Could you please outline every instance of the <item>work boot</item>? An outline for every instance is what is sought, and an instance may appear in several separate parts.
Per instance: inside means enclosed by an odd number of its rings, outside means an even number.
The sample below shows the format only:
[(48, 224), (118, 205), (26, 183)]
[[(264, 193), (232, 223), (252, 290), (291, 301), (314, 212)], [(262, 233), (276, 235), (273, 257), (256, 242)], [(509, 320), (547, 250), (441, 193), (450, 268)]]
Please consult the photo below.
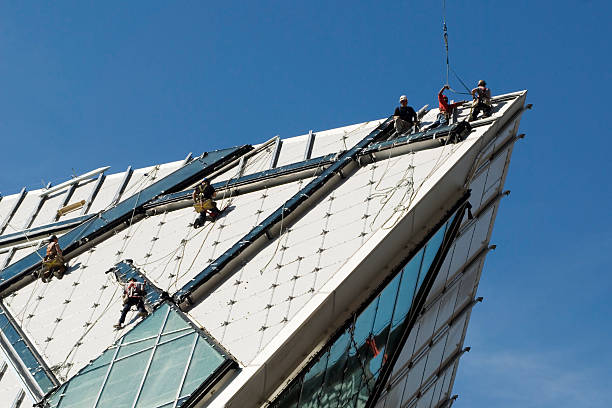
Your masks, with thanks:
[(138, 312), (138, 317), (140, 317), (144, 319), (145, 318), (148, 316), (148, 313), (144, 312)]
[(116, 323), (118, 324), (113, 325), (113, 329), (114, 328), (117, 330), (121, 330), (123, 327), (121, 323)]

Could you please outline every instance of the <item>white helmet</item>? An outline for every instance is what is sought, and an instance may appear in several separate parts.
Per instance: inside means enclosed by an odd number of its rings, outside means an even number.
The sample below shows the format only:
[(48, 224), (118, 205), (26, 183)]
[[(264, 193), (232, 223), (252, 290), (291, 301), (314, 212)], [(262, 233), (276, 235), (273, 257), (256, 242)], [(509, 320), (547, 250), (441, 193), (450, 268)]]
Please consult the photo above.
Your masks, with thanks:
[(407, 96), (405, 95), (401, 95), (399, 99), (400, 104), (403, 101), (407, 101)]

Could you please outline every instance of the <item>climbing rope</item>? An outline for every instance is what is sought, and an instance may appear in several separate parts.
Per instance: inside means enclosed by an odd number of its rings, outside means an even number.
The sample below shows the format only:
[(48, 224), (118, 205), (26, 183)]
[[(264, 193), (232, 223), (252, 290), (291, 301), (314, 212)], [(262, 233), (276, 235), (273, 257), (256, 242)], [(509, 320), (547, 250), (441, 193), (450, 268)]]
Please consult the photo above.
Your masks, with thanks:
[[(471, 95), (470, 90), (464, 82), (455, 71), (451, 68), (450, 63), (449, 52), (448, 37), (448, 33), (446, 21), (446, 0), (443, 0), (443, 37), (445, 45), (446, 57), (446, 80), (445, 84), (449, 86), (449, 90), (454, 93), (459, 94)], [(462, 85), (466, 89), (467, 93), (457, 91), (450, 87), (449, 76), (449, 72), (452, 72)]]

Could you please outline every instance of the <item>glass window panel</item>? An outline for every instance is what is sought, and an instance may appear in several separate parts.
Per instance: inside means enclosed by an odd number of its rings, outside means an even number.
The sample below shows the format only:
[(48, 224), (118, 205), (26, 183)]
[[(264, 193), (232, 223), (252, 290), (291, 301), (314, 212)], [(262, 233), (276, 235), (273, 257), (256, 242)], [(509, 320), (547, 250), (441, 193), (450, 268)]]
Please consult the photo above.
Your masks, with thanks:
[(343, 382), (338, 403), (338, 406), (344, 406), (351, 403), (355, 393), (358, 389), (361, 380), (362, 372), (361, 363), (355, 347), (351, 339), (351, 344), (349, 350), (346, 367), (344, 374)]
[[(299, 407), (365, 407), (378, 377), (390, 354), (396, 350), (400, 337), (408, 322), (408, 317), (414, 298), (430, 268), (443, 241), (446, 230), (453, 220), (454, 216), (436, 232), (425, 245), (403, 268), (380, 293), (356, 318), (353, 324), (348, 325), (344, 333), (331, 344), (327, 356), (328, 361), (324, 372), (323, 357), (313, 365), (304, 370), (301, 377), (304, 382)], [(298, 382), (281, 393), (273, 404), (274, 407), (297, 407)], [(319, 383), (322, 375), (324, 380), (319, 392), (315, 388)], [(292, 393), (289, 399), (288, 392)]]
[(104, 408), (130, 407), (134, 400), (148, 361), (153, 350), (149, 350), (120, 361), (116, 361), (111, 369), (108, 380), (104, 386), (97, 408)]
[(118, 347), (114, 346), (104, 351), (102, 355), (97, 358), (93, 361), (80, 372), (85, 373), (89, 371), (108, 364), (112, 361), (114, 355), (117, 348)]
[(299, 401), (301, 390), (301, 381), (295, 381), (289, 388), (285, 389), (273, 405), (274, 408), (296, 408)]
[[(167, 404), (157, 406), (154, 408), (170, 408), (174, 407), (174, 401), (171, 402)], [(176, 405), (179, 406), (181, 405)]]
[[(162, 194), (176, 191), (186, 187), (207, 168), (212, 164), (216, 163), (239, 150), (239, 146), (210, 152), (204, 159), (197, 159), (192, 161), (149, 186), (122, 201), (115, 206), (103, 212), (100, 216), (89, 219), (60, 237), (59, 242), (61, 248), (67, 248), (79, 240), (101, 229), (123, 217), (132, 213), (133, 209), (140, 206)], [(42, 248), (7, 267), (0, 272), (0, 283), (6, 280), (19, 275), (23, 271), (36, 265), (45, 254), (46, 249)]]
[(108, 367), (100, 367), (94, 370), (91, 370), (74, 378), (74, 380), (69, 383), (66, 389), (68, 391), (64, 397), (60, 400), (59, 408), (76, 408), (92, 406), (96, 398)]
[(401, 274), (397, 274), (391, 282), (385, 287), (381, 293), (375, 320), (373, 332), (375, 336), (379, 335), (389, 324), (391, 321), (393, 313), (398, 295), (398, 289), (401, 278)]
[(135, 342), (121, 347), (117, 355), (116, 359), (120, 359), (124, 357), (152, 347), (156, 343), (156, 338), (151, 338), (151, 339)]
[(164, 304), (153, 313), (139, 323), (137, 327), (125, 335), (123, 343), (128, 343), (134, 341), (157, 336), (166, 318), (169, 306)]
[(66, 383), (60, 387), (48, 400), (49, 408), (57, 408), (59, 402), (62, 397), (68, 383)]
[(398, 339), (399, 328), (404, 321), (410, 309), (415, 294), (418, 275), (423, 256), (424, 251), (422, 250), (416, 254), (402, 270), (398, 296), (392, 320), (391, 334), (390, 336), (389, 343), (390, 347), (394, 347), (395, 343)]
[(224, 361), (226, 359), (203, 339), (199, 336), (195, 351), (180, 395), (182, 397), (190, 395), (201, 383), (218, 369)]
[(318, 360), (306, 373), (304, 377), (302, 389), (299, 406), (301, 408), (314, 408), (318, 406), (318, 398), (323, 382), (329, 355), (329, 350), (321, 356)]
[(419, 277), (418, 286), (420, 286), (428, 272), (431, 265), (443, 241), (444, 236), (446, 229), (446, 224), (436, 232), (433, 237), (429, 240), (425, 249), (425, 254), (422, 265)]
[(190, 328), (189, 324), (177, 313), (171, 313), (168, 317), (163, 330), (163, 334), (177, 330), (181, 329)]
[(354, 328), (353, 335), (353, 339), (356, 346), (358, 348), (365, 344), (366, 341), (370, 336), (376, 314), (377, 305), (380, 297), (377, 297), (374, 301), (370, 303), (362, 313), (357, 317)]
[(328, 363), (324, 382), (321, 394), (319, 398), (322, 407), (335, 407), (339, 399), (347, 361), (349, 348), (351, 340), (350, 333), (346, 331), (334, 342), (330, 349)]
[(169, 341), (185, 336), (194, 331), (193, 330), (192, 328), (187, 328), (189, 329), (186, 329), (162, 335), (159, 342), (160, 344)]
[(141, 408), (146, 408), (159, 405), (175, 398), (195, 339), (198, 335), (194, 333), (190, 336), (186, 336), (157, 347), (143, 385), (142, 391), (136, 407)]

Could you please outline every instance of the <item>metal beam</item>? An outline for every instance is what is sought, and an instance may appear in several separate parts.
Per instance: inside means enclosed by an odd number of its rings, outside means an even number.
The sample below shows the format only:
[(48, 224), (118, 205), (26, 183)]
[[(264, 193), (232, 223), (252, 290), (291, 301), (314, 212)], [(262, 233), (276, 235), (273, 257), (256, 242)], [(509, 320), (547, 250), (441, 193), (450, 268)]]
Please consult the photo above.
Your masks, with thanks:
[(311, 157), (312, 152), (315, 138), (315, 133), (311, 130), (310, 129), (306, 145), (303, 160), (305, 161), (310, 159)]
[[(97, 217), (93, 217), (60, 237), (59, 244), (63, 248), (64, 258), (68, 260), (113, 234), (125, 228), (132, 222), (136, 222), (145, 217), (144, 205), (164, 194), (182, 190), (198, 180), (252, 149), (250, 145), (235, 147), (206, 153), (197, 159), (182, 167), (107, 210), (100, 213)], [(0, 274), (0, 297), (34, 280), (30, 273), (40, 267), (44, 248), (32, 253), (2, 270)]]
[(106, 176), (104, 174), (100, 174), (97, 179), (95, 183), (94, 187), (86, 201), (86, 203), (83, 207), (81, 213), (83, 215), (85, 215), (89, 210), (102, 185), (104, 181)]
[(67, 181), (59, 184), (53, 187), (48, 187), (42, 191), (39, 195), (42, 196), (46, 196), (50, 194), (61, 190), (67, 187), (77, 184), (81, 181), (88, 179), (96, 175), (103, 173), (111, 167), (107, 166), (96, 169)]
[(312, 204), (326, 194), (345, 178), (359, 167), (357, 160), (358, 155), (371, 144), (385, 137), (391, 128), (392, 119), (388, 118), (354, 146), (339, 156), (337, 160), (326, 169), (317, 177), (276, 210), (212, 263), (178, 291), (173, 296), (175, 300), (184, 310), (188, 309), (214, 285), (222, 279), (224, 275), (267, 244), (272, 237), (282, 233), (282, 227), (286, 228), (313, 206)]
[(49, 222), (50, 223), (57, 221), (59, 218), (60, 209), (68, 205), (69, 201), (77, 187), (77, 183), (71, 185), (66, 194), (64, 198), (58, 206), (57, 210), (53, 213)]
[[(4, 305), (0, 300), (0, 347), (11, 364), (15, 369), (30, 393), (37, 401), (41, 400), (44, 395), (55, 387), (60, 384), (46, 364), (44, 360), (39, 354), (22, 331), (20, 327)], [(24, 360), (28, 360), (27, 364)]]
[(109, 206), (113, 206), (119, 202), (124, 191), (133, 173), (132, 166), (128, 166), (124, 174), (124, 176), (114, 197)]
[(2, 234), (6, 227), (9, 223), (13, 215), (14, 215), (22, 201), (23, 201), (26, 195), (26, 187), (23, 187), (17, 199), (13, 205), (13, 206), (0, 225), (0, 234)]
[(276, 168), (282, 146), (282, 142), (281, 137), (277, 135), (276, 137), (274, 150), (273, 151), (269, 168), (272, 169)]

